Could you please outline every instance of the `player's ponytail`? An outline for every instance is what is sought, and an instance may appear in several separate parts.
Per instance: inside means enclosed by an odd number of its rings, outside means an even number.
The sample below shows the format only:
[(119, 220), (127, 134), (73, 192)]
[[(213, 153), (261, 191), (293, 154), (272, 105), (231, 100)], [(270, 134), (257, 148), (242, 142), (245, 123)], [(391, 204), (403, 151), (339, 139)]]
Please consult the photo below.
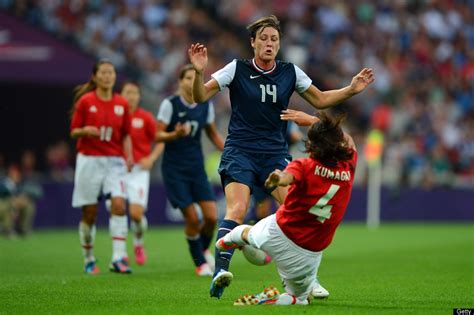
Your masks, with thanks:
[(346, 115), (340, 115), (337, 117), (332, 117), (328, 114), (324, 112), (320, 112), (318, 115), (320, 121), (313, 124), (308, 131), (308, 139), (305, 144), (307, 153), (310, 153), (311, 158), (315, 159), (324, 164), (328, 164), (340, 161), (350, 160), (355, 152), (353, 150), (349, 145), (340, 125), (345, 119)]

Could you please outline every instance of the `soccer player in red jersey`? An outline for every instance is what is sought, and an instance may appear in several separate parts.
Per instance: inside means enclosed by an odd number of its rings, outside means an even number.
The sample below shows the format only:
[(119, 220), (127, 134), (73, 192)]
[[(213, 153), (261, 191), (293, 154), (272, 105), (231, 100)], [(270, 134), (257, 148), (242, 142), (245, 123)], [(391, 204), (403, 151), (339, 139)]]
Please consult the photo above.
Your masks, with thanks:
[(139, 107), (140, 99), (140, 88), (136, 83), (128, 82), (122, 86), (121, 95), (129, 102), (131, 121), (130, 134), (133, 146), (133, 158), (135, 162), (132, 169), (126, 176), (125, 182), (126, 186), (127, 198), (129, 203), (130, 225), (131, 229), (134, 234), (134, 249), (136, 264), (143, 265), (147, 259), (143, 245), (143, 236), (147, 228), (147, 220), (144, 214), (147, 208), (150, 177), (150, 170), (157, 159), (163, 151), (164, 147), (164, 143), (158, 143), (152, 148), (154, 143), (157, 130), (156, 120), (151, 113)]
[[(82, 216), (79, 226), (79, 235), (85, 258), (85, 273), (94, 274), (99, 272), (93, 252), (93, 246), (96, 232), (95, 221), (97, 216), (98, 200), (101, 194), (111, 193), (111, 209), (109, 227), (112, 238), (113, 252), (110, 270), (121, 273), (130, 273), (126, 248), (126, 237), (128, 232), (127, 221), (125, 214), (125, 184), (124, 179), (128, 168), (133, 162), (130, 137), (130, 120), (128, 103), (121, 95), (113, 93), (113, 89), (116, 79), (116, 73), (113, 64), (106, 60), (101, 60), (94, 65), (90, 81), (77, 87), (75, 91), (73, 112), (70, 133), (71, 137), (77, 140), (76, 148), (78, 152), (77, 156), (72, 206), (82, 208)], [(125, 162), (124, 155), (127, 157)]]
[(308, 304), (308, 297), (318, 284), (316, 276), (323, 250), (329, 246), (337, 228), (343, 217), (350, 198), (357, 160), (357, 152), (352, 138), (340, 128), (342, 117), (333, 118), (322, 112), (317, 120), (309, 129), (306, 147), (309, 157), (297, 159), (289, 164), (284, 171), (276, 170), (269, 175), (265, 183), (266, 187), (290, 186), (285, 200), (276, 213), (260, 221), (254, 226), (240, 225), (222, 238), (218, 240), (216, 246), (220, 249), (234, 248), (248, 244), (269, 254), (275, 262), (287, 292), (281, 295), (275, 304)]

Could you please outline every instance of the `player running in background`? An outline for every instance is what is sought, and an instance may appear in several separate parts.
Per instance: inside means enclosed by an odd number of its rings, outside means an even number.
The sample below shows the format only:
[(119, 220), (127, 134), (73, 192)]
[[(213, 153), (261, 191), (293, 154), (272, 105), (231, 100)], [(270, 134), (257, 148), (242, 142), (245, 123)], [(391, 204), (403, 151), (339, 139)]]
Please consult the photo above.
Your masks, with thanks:
[[(196, 267), (196, 273), (201, 276), (212, 276), (214, 265), (213, 257), (208, 250), (214, 231), (217, 218), (217, 209), (214, 195), (205, 172), (203, 155), (201, 145), (201, 131), (204, 129), (208, 137), (219, 150), (223, 150), (224, 142), (222, 137), (218, 132), (214, 121), (215, 117), (213, 104), (207, 101), (197, 105), (193, 98), (192, 88), (195, 72), (192, 65), (186, 65), (181, 69), (179, 77), (179, 88), (177, 94), (165, 99), (161, 104), (158, 115), (158, 141), (166, 142), (162, 165), (162, 173), (168, 198), (173, 207), (179, 208), (182, 212), (185, 220), (185, 233), (191, 255)], [(201, 225), (194, 203), (197, 202), (202, 210), (203, 222)]]
[[(99, 196), (106, 192), (111, 194), (111, 207), (109, 225), (113, 247), (112, 261), (110, 265), (110, 271), (122, 273), (130, 273), (126, 248), (126, 239), (128, 231), (127, 220), (125, 213), (125, 187), (124, 178), (127, 171), (127, 167), (133, 164), (130, 136), (130, 119), (128, 102), (121, 96), (113, 92), (116, 76), (115, 68), (111, 62), (106, 60), (101, 60), (94, 65), (91, 80), (75, 89), (73, 113), (70, 131), (71, 137), (77, 139), (76, 147), (78, 152), (77, 156), (72, 206), (82, 208), (82, 216), (79, 226), (79, 235), (85, 259), (85, 273), (94, 274), (99, 272), (93, 252), (93, 248), (96, 231), (95, 223), (97, 214)], [(123, 159), (125, 154), (127, 162)]]
[[(204, 102), (226, 87), (229, 88), (232, 111), (229, 127), (229, 131), (219, 169), (226, 196), (226, 216), (219, 226), (217, 238), (221, 238), (244, 220), (248, 207), (250, 195), (254, 187), (262, 186), (269, 173), (276, 169), (284, 169), (288, 163), (288, 150), (284, 135), (287, 123), (280, 119), (281, 112), (287, 109), (290, 97), (295, 90), (311, 105), (317, 109), (324, 109), (340, 103), (365, 89), (374, 80), (372, 70), (365, 68), (351, 80), (351, 84), (339, 90), (320, 91), (300, 68), (291, 63), (274, 60), (280, 48), (281, 31), (279, 20), (272, 15), (260, 19), (248, 26), (250, 33), (250, 43), (254, 51), (254, 58), (250, 60), (234, 60), (223, 68), (212, 75), (212, 79), (204, 84), (203, 73), (208, 63), (207, 48), (200, 43), (192, 44), (188, 51), (189, 58), (197, 72), (193, 87), (193, 94), (197, 102)], [(211, 285), (210, 295), (219, 298), (234, 275), (228, 271), (233, 251), (216, 251), (216, 269)], [(279, 186), (272, 191), (272, 195), (281, 205), (287, 192), (287, 187)]]
[(128, 101), (130, 108), (130, 119), (131, 121), (130, 134), (133, 146), (133, 158), (135, 162), (131, 171), (127, 173), (125, 181), (127, 197), (129, 204), (130, 225), (131, 229), (134, 234), (134, 253), (137, 264), (142, 265), (146, 262), (146, 254), (144, 249), (143, 238), (148, 225), (146, 216), (144, 214), (147, 208), (150, 180), (150, 171), (154, 163), (161, 154), (165, 145), (161, 143), (156, 144), (152, 150), (152, 146), (155, 142), (156, 130), (156, 121), (152, 114), (145, 110), (139, 107), (140, 99), (140, 88), (136, 83), (128, 82), (122, 86), (121, 95)]
[(265, 187), (290, 186), (287, 197), (276, 213), (260, 221), (254, 226), (240, 225), (217, 241), (216, 246), (222, 251), (248, 244), (269, 254), (275, 262), (287, 293), (281, 295), (275, 304), (307, 304), (310, 293), (318, 286), (316, 276), (324, 249), (330, 245), (336, 230), (343, 217), (350, 198), (357, 160), (357, 152), (352, 138), (341, 130), (342, 116), (336, 119), (320, 112), (320, 120), (312, 125), (308, 132), (306, 147), (309, 157), (298, 159), (292, 162), (282, 171), (277, 169), (269, 175), (265, 183)]

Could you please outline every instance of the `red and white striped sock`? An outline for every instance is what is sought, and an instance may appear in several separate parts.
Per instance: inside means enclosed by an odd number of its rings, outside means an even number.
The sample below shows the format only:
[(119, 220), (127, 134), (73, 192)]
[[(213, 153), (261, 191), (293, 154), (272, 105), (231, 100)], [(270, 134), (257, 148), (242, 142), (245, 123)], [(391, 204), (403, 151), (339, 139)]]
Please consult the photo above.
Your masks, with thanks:
[(95, 261), (95, 259), (93, 253), (93, 247), (96, 233), (96, 229), (95, 225), (90, 225), (82, 221), (80, 221), (79, 226), (79, 232), (80, 242), (83, 249), (83, 253), (85, 260), (86, 263), (91, 261)]
[(115, 215), (111, 215), (109, 219), (109, 226), (110, 234), (112, 238), (112, 244), (113, 252), (112, 261), (120, 260), (127, 256), (126, 247), (126, 239), (128, 232), (127, 218), (125, 215), (121, 216)]

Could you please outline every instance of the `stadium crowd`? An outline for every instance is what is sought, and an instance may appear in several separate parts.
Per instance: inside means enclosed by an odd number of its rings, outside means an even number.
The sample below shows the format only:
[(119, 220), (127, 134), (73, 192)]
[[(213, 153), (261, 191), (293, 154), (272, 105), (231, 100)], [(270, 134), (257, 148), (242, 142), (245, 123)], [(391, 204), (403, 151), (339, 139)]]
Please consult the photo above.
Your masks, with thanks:
[[(101, 58), (109, 58), (128, 78), (140, 81), (144, 89), (144, 100), (154, 111), (165, 95), (174, 92), (178, 67), (187, 62), (186, 52), (189, 43), (199, 41), (206, 43), (210, 53), (208, 75), (238, 56), (251, 56), (245, 25), (259, 17), (268, 14), (276, 14), (283, 23), (282, 59), (293, 62), (302, 68), (321, 89), (331, 89), (348, 82), (358, 69), (365, 66), (373, 68), (377, 78), (372, 89), (350, 100), (343, 107), (350, 115), (350, 124), (346, 125), (361, 148), (368, 132), (373, 128), (381, 129), (385, 135), (384, 169), (383, 178), (385, 184), (392, 187), (474, 187), (474, 16), (474, 0), (423, 1), (419, 0), (391, 1), (373, 1), (285, 0), (269, 1), (257, 0), (223, 1), (216, 0), (186, 1), (107, 0), (27, 1), (0, 0), (0, 6), (17, 16), (54, 34), (59, 38), (75, 42), (82, 50)], [(226, 130), (230, 107), (224, 92), (214, 100), (216, 111), (216, 123), (221, 130)], [(301, 100), (294, 98), (291, 107), (308, 111), (309, 106), (301, 107)], [(359, 172), (356, 185), (365, 181), (363, 172)], [(69, 168), (58, 162), (69, 173)]]

